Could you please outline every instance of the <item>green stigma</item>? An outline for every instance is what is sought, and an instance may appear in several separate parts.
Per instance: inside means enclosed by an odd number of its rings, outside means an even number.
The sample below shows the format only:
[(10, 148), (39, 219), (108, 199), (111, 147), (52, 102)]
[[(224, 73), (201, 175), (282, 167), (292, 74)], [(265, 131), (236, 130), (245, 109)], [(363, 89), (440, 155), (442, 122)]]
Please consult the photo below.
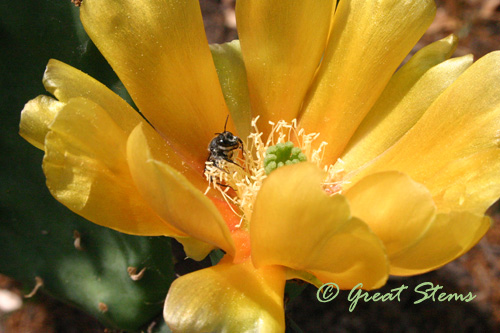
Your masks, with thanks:
[(284, 143), (279, 143), (273, 146), (267, 147), (266, 154), (264, 160), (264, 168), (267, 175), (276, 169), (283, 166), (288, 165), (295, 164), (301, 162), (307, 161), (307, 157), (301, 150), (299, 147), (295, 147), (291, 141)]

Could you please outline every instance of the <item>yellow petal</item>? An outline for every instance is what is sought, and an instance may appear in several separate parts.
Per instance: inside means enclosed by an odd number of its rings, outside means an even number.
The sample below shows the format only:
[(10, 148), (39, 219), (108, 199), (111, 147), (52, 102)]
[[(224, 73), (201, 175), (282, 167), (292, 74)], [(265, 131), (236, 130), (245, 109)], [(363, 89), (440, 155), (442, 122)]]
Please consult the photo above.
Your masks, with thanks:
[(71, 98), (82, 97), (95, 103), (105, 110), (117, 125), (126, 131), (130, 132), (139, 123), (143, 121), (142, 117), (125, 101), (104, 85), (88, 75), (73, 67), (57, 60), (52, 59), (48, 62), (43, 79), (43, 83), (47, 91), (54, 95), (60, 102), (68, 102)]
[[(160, 135), (146, 123), (142, 123), (141, 128), (143, 132), (143, 139), (142, 141), (143, 147), (136, 146), (137, 151), (149, 151), (152, 158), (163, 163), (167, 164), (175, 169), (188, 179), (190, 183), (200, 190), (204, 191), (207, 187), (207, 183), (204, 177), (201, 176), (202, 170), (193, 170), (188, 164), (183, 162)], [(177, 241), (181, 243), (187, 256), (195, 260), (203, 260), (214, 248), (214, 246), (195, 239), (190, 237), (175, 237)]]
[(434, 64), (441, 61), (454, 47), (454, 43), (447, 43), (448, 49), (438, 50), (447, 54), (436, 53), (436, 46), (443, 46), (432, 44), (423, 49), (395, 74), (375, 105), (357, 129), (341, 157), (344, 170), (349, 171), (354, 169), (371, 160), (382, 153), (392, 145), (412, 127), (437, 97), (461, 75), (472, 63), (472, 55), (448, 60), (436, 65)]
[(318, 278), (311, 274), (305, 271), (301, 271), (288, 268), (286, 271), (286, 276), (287, 280), (295, 279), (299, 279), (311, 284), (313, 284), (315, 287), (320, 288), (324, 283), (318, 279)]
[(386, 172), (374, 174), (364, 178), (344, 193), (351, 208), (351, 214), (363, 220), (383, 242), (389, 258), (410, 246), (425, 232), (433, 220), (436, 210), (429, 191), (422, 185), (414, 182), (406, 175), (396, 172)]
[(60, 101), (65, 102), (72, 98), (79, 97), (83, 97), (97, 104), (106, 111), (106, 112), (119, 127), (128, 134), (140, 123), (144, 124), (143, 128), (148, 139), (148, 144), (155, 158), (170, 165), (183, 173), (190, 181), (201, 189), (206, 189), (206, 181), (202, 175), (204, 166), (198, 166), (197, 170), (193, 169), (187, 164), (180, 157), (151, 126), (147, 126), (143, 118), (127, 103), (120, 97), (105, 86), (93, 78), (73, 67), (59, 61), (51, 59), (48, 64), (44, 76), (44, 84), (46, 89), (57, 97)]
[(333, 29), (321, 66), (304, 104), (305, 109), (300, 119), (300, 124), (308, 132), (321, 132), (320, 139), (329, 143), (328, 148), (325, 152), (325, 162), (332, 163), (338, 158), (357, 127), (376, 101), (400, 63), (425, 31), (431, 22), (435, 12), (435, 3), (431, 0), (404, 1), (394, 0), (368, 1), (364, 0), (340, 1), (334, 18)]
[(141, 194), (159, 215), (166, 220), (176, 228), (197, 239), (222, 249), (228, 253), (234, 255), (234, 244), (227, 226), (214, 204), (199, 190), (193, 185), (178, 171), (166, 164), (154, 159), (148, 145), (142, 126), (138, 126), (130, 135), (127, 144), (127, 158), (134, 181)]
[[(397, 170), (407, 174), (416, 181), (425, 185), (433, 195), (440, 194), (448, 186), (453, 185), (453, 179), (449, 177), (448, 168), (460, 168), (459, 165), (479, 165), (481, 161), (470, 156), (489, 150), (498, 150), (500, 121), (500, 52), (495, 52), (484, 56), (463, 73), (429, 108), (415, 126), (387, 151), (353, 178), (353, 183), (364, 175), (385, 170)], [(460, 206), (460, 210), (470, 210), (480, 214), (484, 213), (484, 208), (493, 203), (500, 195), (500, 187), (498, 181), (500, 173), (488, 173), (488, 178), (476, 177), (477, 181), (496, 184), (497, 191), (490, 192), (489, 201), (478, 207), (474, 201), (461, 202), (460, 197), (465, 198), (472, 192), (452, 196), (455, 201), (446, 203), (445, 207), (438, 206), (439, 210)], [(490, 158), (483, 161), (489, 165), (493, 166), (497, 163)], [(473, 191), (485, 186), (481, 184), (472, 184)], [(470, 159), (466, 162), (458, 162), (462, 159)], [(470, 174), (475, 174), (475, 170), (469, 170)], [(492, 167), (497, 172), (499, 167)]]
[(426, 232), (417, 243), (398, 255), (391, 258), (391, 275), (412, 275), (421, 274), (439, 267), (455, 259), (466, 252), (476, 244), (484, 235), (491, 225), (489, 217), (472, 214), (467, 212), (452, 212), (449, 214), (438, 214)]
[(141, 122), (140, 124), (145, 146), (136, 148), (140, 150), (147, 150), (151, 153), (151, 158), (168, 165), (176, 170), (189, 180), (190, 183), (195, 186), (198, 190), (205, 191), (207, 187), (207, 183), (206, 179), (203, 175), (203, 168), (198, 165), (196, 170), (192, 168), (190, 164), (184, 162), (184, 161), (170, 145), (165, 141), (161, 135), (145, 122)]
[(329, 29), (328, 40), (329, 40), (331, 35), (333, 32), (334, 21), (336, 10), (338, 3), (338, 1), (335, 1), (332, 5), (332, 10), (330, 20), (330, 25)]
[(64, 108), (60, 110), (49, 128), (50, 130), (45, 139), (45, 148), (46, 152), (43, 163), (43, 169), (47, 179), (47, 185), (53, 196), (71, 210), (93, 222), (126, 233), (141, 235), (184, 235), (161, 220), (139, 194), (130, 175), (126, 160), (126, 149), (127, 135), (99, 105), (82, 98), (76, 98), (68, 101)]
[(187, 257), (195, 260), (200, 261), (207, 257), (210, 252), (216, 248), (212, 245), (208, 244), (204, 242), (191, 237), (175, 237), (176, 240), (183, 245), (183, 249)]
[(351, 218), (347, 201), (342, 195), (329, 196), (323, 191), (320, 184), (324, 178), (324, 173), (313, 164), (301, 163), (275, 170), (264, 182), (255, 202), (255, 206), (250, 225), (250, 230), (252, 245), (252, 259), (258, 267), (266, 265), (282, 265), (297, 270), (304, 270), (310, 272), (324, 282), (328, 281), (337, 283), (341, 288), (352, 288), (361, 281), (366, 289), (381, 287), (387, 279), (388, 266), (383, 244), (361, 219)]
[(231, 42), (223, 44), (211, 44), (210, 48), (219, 79), (226, 103), (229, 109), (230, 113), (238, 134), (241, 138), (245, 138), (250, 134), (252, 117), (245, 65), (242, 58), (239, 40), (235, 40)]
[(221, 131), (228, 112), (221, 90), (204, 31), (198, 0), (174, 1), (155, 0), (147, 1), (125, 0), (87, 0), (82, 3), (80, 12), (82, 22), (86, 31), (118, 75), (141, 112), (166, 139), (192, 164), (204, 165), (207, 153), (206, 148), (214, 133)]
[(61, 110), (64, 104), (50, 97), (41, 95), (30, 101), (25, 105), (21, 113), (20, 131), (20, 135), (30, 143), (39, 149), (44, 150), (45, 135), (50, 131), (48, 127), (55, 117), (57, 113)]
[(446, 166), (446, 169), (438, 173), (428, 181), (433, 191), (434, 200), (441, 211), (446, 212), (453, 210), (467, 210), (482, 215), (499, 197), (499, 184), (496, 180), (500, 174), (500, 150), (497, 148), (492, 148), (459, 160), (454, 161)]
[(249, 0), (239, 0), (236, 5), (236, 11), (238, 31), (247, 73), (253, 113), (261, 116), (263, 122), (283, 120), (290, 121), (297, 117), (302, 102), (323, 54), (329, 30), (334, 0), (306, 0), (284, 1)]
[(165, 302), (164, 313), (165, 321), (174, 332), (284, 332), (285, 326), (283, 302), (285, 279), (284, 269), (277, 267), (264, 267), (256, 270), (249, 261), (239, 264), (221, 263), (213, 267), (208, 268), (185, 275), (175, 280), (171, 286)]

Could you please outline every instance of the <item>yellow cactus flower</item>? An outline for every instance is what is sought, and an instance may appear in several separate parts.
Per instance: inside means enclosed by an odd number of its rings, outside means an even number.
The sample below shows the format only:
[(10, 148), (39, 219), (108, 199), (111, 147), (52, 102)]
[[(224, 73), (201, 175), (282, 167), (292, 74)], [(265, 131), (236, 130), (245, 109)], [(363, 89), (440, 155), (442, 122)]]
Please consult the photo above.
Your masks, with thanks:
[[(238, 0), (236, 10), (239, 41), (208, 46), (197, 0), (84, 0), (80, 12), (85, 29), (124, 84), (144, 117), (104, 86), (82, 72), (55, 60), (50, 60), (42, 82), (54, 97), (40, 96), (27, 103), (21, 115), (20, 134), (45, 153), (43, 168), (51, 194), (73, 211), (94, 222), (129, 234), (170, 236), (180, 240), (189, 256), (200, 260), (216, 247), (227, 253), (218, 265), (179, 277), (169, 289), (163, 317), (174, 331), (284, 331), (283, 293), (286, 279), (298, 278), (314, 284), (334, 282), (346, 290), (362, 282), (365, 289), (381, 288), (389, 275), (415, 275), (440, 267), (468, 251), (488, 230), (491, 220), (483, 214), (500, 195), (500, 52), (490, 53), (473, 64), (471, 56), (450, 59), (458, 41), (451, 35), (420, 50), (403, 67), (398, 67), (432, 21), (436, 8), (432, 0), (341, 0), (337, 9), (333, 0), (268, 1), (262, 0)], [(220, 132), (229, 113), (228, 132), (242, 140), (226, 146), (217, 141), (209, 164), (207, 147)]]

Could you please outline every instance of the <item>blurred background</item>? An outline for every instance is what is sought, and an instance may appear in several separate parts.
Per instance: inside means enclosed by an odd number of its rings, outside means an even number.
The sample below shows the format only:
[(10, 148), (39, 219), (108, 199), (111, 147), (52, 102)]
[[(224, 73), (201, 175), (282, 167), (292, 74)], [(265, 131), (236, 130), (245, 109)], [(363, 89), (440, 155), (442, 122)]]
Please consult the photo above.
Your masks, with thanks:
[[(82, 70), (101, 81), (128, 100), (128, 95), (112, 71), (88, 38), (79, 23), (78, 10), (69, 0), (0, 0), (0, 38), (2, 45), (0, 56), (0, 95), (0, 274), (0, 304), (0, 332), (103, 332), (112, 332), (92, 317), (43, 293), (29, 299), (23, 298), (36, 284), (27, 268), (37, 256), (20, 261), (17, 255), (26, 250), (27, 256), (36, 255), (37, 248), (25, 250), (37, 236), (31, 232), (51, 223), (67, 223), (72, 245), (74, 225), (87, 224), (56, 202), (49, 194), (41, 168), (42, 153), (23, 140), (18, 134), (20, 112), (27, 101), (45, 92), (41, 80), (45, 66), (50, 58), (55, 58)], [(489, 212), (497, 222), (477, 246), (464, 256), (436, 271), (418, 277), (393, 279), (379, 292), (387, 292), (404, 284), (411, 290), (423, 281), (441, 285), (446, 293), (472, 293), (478, 296), (471, 302), (425, 302), (413, 304), (419, 297), (413, 292), (403, 293), (400, 302), (371, 303), (360, 302), (352, 313), (348, 310), (347, 292), (342, 292), (333, 302), (321, 303), (316, 300), (316, 288), (308, 286), (302, 294), (287, 304), (286, 313), (290, 328), (298, 326), (305, 332), (379, 331), (389, 332), (410, 331), (422, 331), (491, 332), (500, 330), (500, 212), (497, 207), (492, 207)], [(455, 56), (473, 53), (476, 59), (491, 51), (500, 49), (500, 0), (439, 0), (436, 19), (412, 52), (451, 33), (457, 34), (460, 40)], [(207, 36), (210, 43), (221, 43), (237, 38), (234, 10), (234, 0), (200, 0)], [(164, 297), (165, 291), (159, 289), (158, 294)], [(16, 276), (16, 281), (7, 275)]]

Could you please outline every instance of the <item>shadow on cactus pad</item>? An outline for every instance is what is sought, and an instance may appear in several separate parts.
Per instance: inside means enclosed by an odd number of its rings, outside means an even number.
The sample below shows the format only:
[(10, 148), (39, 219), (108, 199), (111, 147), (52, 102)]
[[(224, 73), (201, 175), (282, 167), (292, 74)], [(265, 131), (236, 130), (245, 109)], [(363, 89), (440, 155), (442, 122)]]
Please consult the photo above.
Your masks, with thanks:
[(72, 304), (97, 318), (106, 326), (119, 329), (133, 331), (143, 328), (162, 312), (163, 303), (169, 287), (174, 277), (170, 243), (167, 237), (142, 237), (126, 235), (93, 224), (70, 214), (56, 221), (43, 221), (34, 217), (29, 223), (7, 218), (0, 226), (0, 243), (3, 249), (0, 253), (0, 272), (21, 281), (28, 292), (35, 286), (36, 280), (43, 280), (43, 285), (39, 291), (47, 293), (61, 300)]

